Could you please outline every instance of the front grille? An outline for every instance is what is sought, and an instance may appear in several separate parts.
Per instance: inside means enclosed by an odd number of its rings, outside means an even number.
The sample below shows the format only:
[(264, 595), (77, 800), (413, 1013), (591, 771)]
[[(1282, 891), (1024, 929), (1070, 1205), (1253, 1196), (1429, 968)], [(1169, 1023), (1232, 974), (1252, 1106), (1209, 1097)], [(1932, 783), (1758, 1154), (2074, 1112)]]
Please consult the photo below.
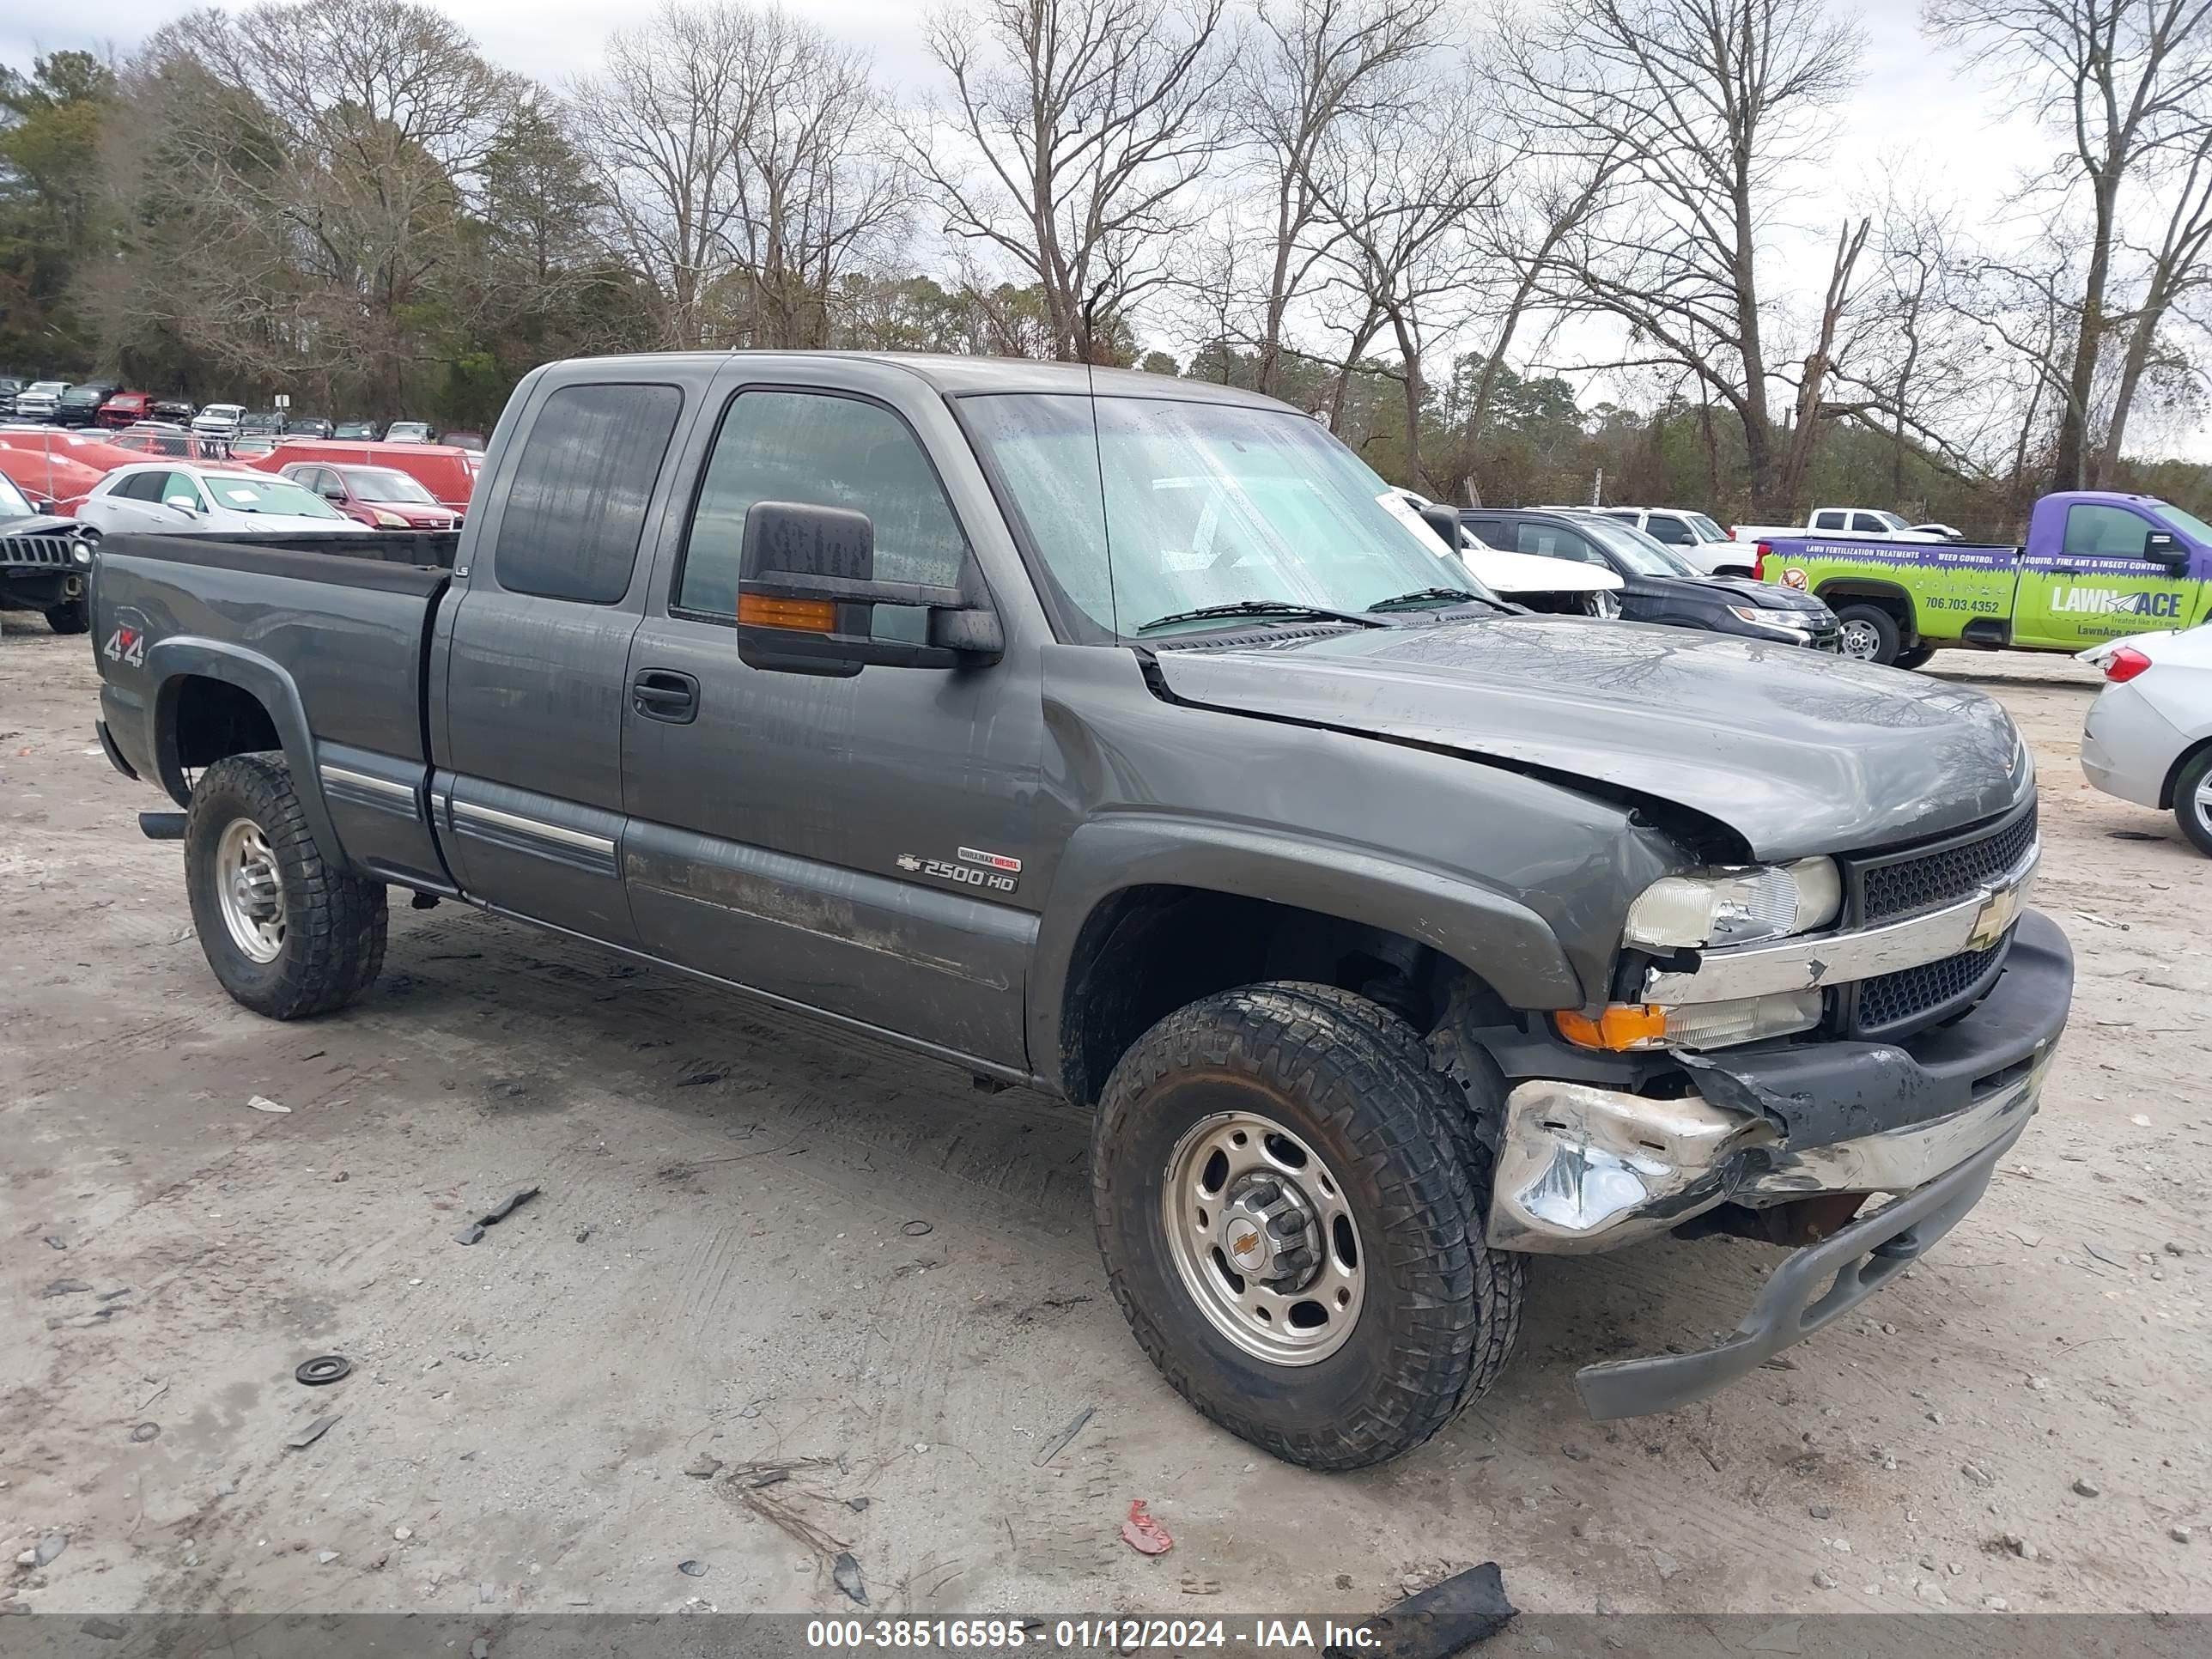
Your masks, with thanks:
[(75, 563), (70, 538), (56, 535), (27, 535), (0, 538), (0, 565), (69, 568)]
[(2037, 813), (2033, 805), (1996, 830), (1935, 850), (1861, 866), (1860, 920), (1867, 925), (1955, 902), (2018, 866), (2037, 838)]
[(1851, 1027), (1855, 1035), (1875, 1036), (1936, 1017), (1978, 991), (1999, 966), (2014, 937), (2009, 930), (1992, 945), (1858, 982)]

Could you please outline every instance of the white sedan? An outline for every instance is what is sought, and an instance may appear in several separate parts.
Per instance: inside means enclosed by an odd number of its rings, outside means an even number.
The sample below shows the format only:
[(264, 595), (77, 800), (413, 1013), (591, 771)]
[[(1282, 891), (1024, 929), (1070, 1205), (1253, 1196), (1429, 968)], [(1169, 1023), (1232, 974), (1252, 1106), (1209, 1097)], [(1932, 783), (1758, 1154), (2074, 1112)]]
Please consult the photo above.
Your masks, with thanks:
[(149, 464), (121, 466), (106, 475), (86, 498), (74, 516), (100, 534), (219, 532), (237, 534), (318, 532), (374, 534), (294, 481), (253, 471), (173, 464)]
[(2179, 632), (2138, 635), (2100, 644), (2077, 654), (2102, 671), (2108, 682), (2087, 716), (2081, 755), (2083, 772), (2094, 787), (2138, 805), (2173, 811), (2184, 834), (2200, 851), (2212, 857), (2212, 623)]

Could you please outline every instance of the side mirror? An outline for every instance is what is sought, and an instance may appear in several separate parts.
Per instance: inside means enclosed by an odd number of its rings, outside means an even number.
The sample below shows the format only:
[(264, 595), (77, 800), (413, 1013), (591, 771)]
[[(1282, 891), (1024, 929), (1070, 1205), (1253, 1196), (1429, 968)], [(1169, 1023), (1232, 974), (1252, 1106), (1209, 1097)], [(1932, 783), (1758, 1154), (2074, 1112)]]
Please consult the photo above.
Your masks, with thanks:
[(2142, 553), (2145, 561), (2164, 566), (2171, 569), (2180, 569), (2189, 562), (2189, 550), (2172, 533), (2161, 531), (2152, 531), (2146, 534)]
[(1447, 505), (1431, 503), (1419, 509), (1421, 519), (1443, 543), (1447, 550), (1455, 553), (1460, 550), (1462, 540), (1462, 523), (1456, 510)]
[(164, 505), (192, 516), (198, 516), (198, 504), (193, 497), (179, 495), (170, 496), (165, 500)]
[[(760, 501), (748, 511), (742, 535), (737, 613), (739, 659), (757, 669), (848, 678), (868, 665), (949, 668), (996, 661), (1004, 650), (1003, 630), (990, 607), (957, 587), (875, 580), (872, 521), (861, 512), (794, 503)], [(921, 608), (927, 611), (927, 644), (873, 639), (872, 608), (878, 604)]]
[(40, 515), (52, 516), (58, 512), (58, 503), (50, 498), (40, 498), (33, 503), (33, 512)]

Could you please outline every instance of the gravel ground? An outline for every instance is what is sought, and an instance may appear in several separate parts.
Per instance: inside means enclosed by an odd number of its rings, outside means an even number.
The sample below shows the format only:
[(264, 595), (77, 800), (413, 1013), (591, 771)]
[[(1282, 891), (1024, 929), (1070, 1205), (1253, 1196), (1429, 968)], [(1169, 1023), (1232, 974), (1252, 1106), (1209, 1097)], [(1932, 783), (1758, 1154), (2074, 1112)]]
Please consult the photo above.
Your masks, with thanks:
[[(94, 741), (91, 652), (11, 614), (0, 651), (0, 1547), (62, 1551), (41, 1566), (0, 1566), (0, 1612), (849, 1610), (829, 1559), (850, 1548), (874, 1609), (1368, 1613), (1447, 1571), (1495, 1558), (1524, 1610), (1760, 1613), (1948, 1608), (2212, 1611), (2207, 1098), (2200, 1024), (2212, 870), (2161, 817), (2089, 792), (2073, 757), (2094, 679), (2067, 659), (1949, 655), (1937, 670), (2001, 696), (2033, 739), (2045, 782), (2044, 904), (2072, 935), (2081, 971), (2073, 1024), (2036, 1123), (1977, 1211), (1905, 1283), (1720, 1397), (1673, 1416), (1599, 1427), (1575, 1411), (1571, 1373), (1587, 1358), (1700, 1340), (1733, 1324), (1775, 1254), (1722, 1239), (1535, 1266), (1524, 1350), (1496, 1393), (1426, 1449), (1380, 1471), (1330, 1478), (1278, 1465), (1202, 1422), (1156, 1379), (1108, 1298), (1090, 1236), (1082, 1118), (1020, 1091), (986, 1097), (961, 1073), (756, 1014), (711, 992), (465, 909), (397, 910), (381, 985), (343, 1017), (283, 1027), (239, 1010), (215, 986), (190, 929), (175, 846), (144, 842), (132, 814), (165, 803), (111, 772)], [(1116, 1534), (1140, 1497), (1178, 1540), (1166, 1557), (1140, 1559)], [(469, 1248), (453, 1235), (486, 1206), (531, 1183), (541, 1192)], [(347, 1356), (352, 1376), (324, 1389), (293, 1381), (302, 1359)], [(1088, 1425), (1043, 1467), (1037, 1455), (1085, 1407)]]

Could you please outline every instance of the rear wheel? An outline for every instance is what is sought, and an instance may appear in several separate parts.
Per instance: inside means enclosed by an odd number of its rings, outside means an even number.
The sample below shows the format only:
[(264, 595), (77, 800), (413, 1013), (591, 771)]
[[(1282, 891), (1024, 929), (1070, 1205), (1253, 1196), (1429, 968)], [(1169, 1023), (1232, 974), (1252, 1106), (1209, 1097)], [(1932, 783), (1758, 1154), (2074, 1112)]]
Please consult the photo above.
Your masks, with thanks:
[(241, 1005), (273, 1018), (289, 1020), (327, 1012), (349, 1003), (368, 989), (380, 970), (386, 945), (387, 915), (384, 885), (335, 870), (314, 843), (287, 765), (278, 754), (246, 754), (218, 760), (201, 775), (191, 798), (185, 845), (187, 887), (195, 926), (207, 961), (227, 992)]
[(2212, 857), (2212, 748), (2206, 748), (2185, 764), (2176, 779), (2173, 794), (2173, 809), (2183, 833), (2201, 853)]
[(80, 635), (88, 631), (89, 627), (88, 602), (81, 597), (46, 609), (44, 614), (52, 630), (58, 635)]
[(1840, 627), (1840, 653), (1856, 659), (1890, 665), (1896, 663), (1901, 647), (1899, 629), (1894, 617), (1887, 611), (1872, 605), (1853, 604), (1839, 607), (1836, 612)]
[(1422, 1444), (1501, 1371), (1516, 1337), (1523, 1279), (1519, 1260), (1484, 1248), (1480, 1231), (1484, 1193), (1460, 1149), (1466, 1109), (1411, 1028), (1378, 1006), (1328, 988), (1278, 983), (1241, 988), (1190, 1005), (1153, 1026), (1120, 1060), (1105, 1091), (1093, 1144), (1094, 1212), (1110, 1284), (1138, 1340), (1171, 1384), (1203, 1414), (1284, 1460), (1316, 1469), (1350, 1469), (1380, 1462)]

